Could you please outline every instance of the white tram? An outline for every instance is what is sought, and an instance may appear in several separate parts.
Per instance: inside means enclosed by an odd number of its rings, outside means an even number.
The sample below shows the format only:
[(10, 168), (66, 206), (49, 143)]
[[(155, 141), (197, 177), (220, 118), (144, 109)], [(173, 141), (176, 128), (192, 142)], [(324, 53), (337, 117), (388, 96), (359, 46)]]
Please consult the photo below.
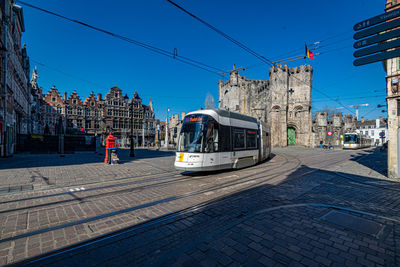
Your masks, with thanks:
[(372, 139), (370, 137), (357, 133), (345, 133), (344, 136), (344, 140), (343, 149), (354, 149), (365, 148), (370, 147), (372, 143)]
[(182, 127), (179, 136), (178, 146), (176, 154), (175, 167), (177, 170), (188, 171), (208, 171), (226, 169), (237, 169), (250, 166), (269, 158), (271, 151), (270, 131), (266, 124), (256, 118), (236, 113), (221, 109), (210, 109), (206, 110), (200, 110), (189, 113), (184, 117)]

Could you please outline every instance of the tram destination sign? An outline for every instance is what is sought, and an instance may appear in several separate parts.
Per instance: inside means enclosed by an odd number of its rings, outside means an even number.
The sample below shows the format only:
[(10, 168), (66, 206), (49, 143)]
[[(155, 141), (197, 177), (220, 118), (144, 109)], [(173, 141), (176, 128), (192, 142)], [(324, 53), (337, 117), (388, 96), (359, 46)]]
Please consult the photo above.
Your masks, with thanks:
[(400, 47), (400, 36), (400, 14), (400, 9), (397, 9), (390, 12), (385, 13), (368, 19), (355, 24), (353, 28), (356, 32), (353, 37), (356, 41), (353, 46), (356, 50), (353, 55), (357, 59), (352, 63), (356, 66), (359, 66), (381, 61), (396, 57), (400, 57), (400, 49), (395, 49)]

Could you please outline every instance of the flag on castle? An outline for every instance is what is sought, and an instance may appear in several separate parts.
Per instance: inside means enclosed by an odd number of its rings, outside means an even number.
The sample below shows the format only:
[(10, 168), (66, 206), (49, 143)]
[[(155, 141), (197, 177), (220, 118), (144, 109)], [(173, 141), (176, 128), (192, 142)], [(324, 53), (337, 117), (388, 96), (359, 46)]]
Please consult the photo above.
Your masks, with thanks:
[(310, 50), (309, 49), (305, 43), (305, 51), (306, 57), (311, 59), (314, 60), (314, 53)]

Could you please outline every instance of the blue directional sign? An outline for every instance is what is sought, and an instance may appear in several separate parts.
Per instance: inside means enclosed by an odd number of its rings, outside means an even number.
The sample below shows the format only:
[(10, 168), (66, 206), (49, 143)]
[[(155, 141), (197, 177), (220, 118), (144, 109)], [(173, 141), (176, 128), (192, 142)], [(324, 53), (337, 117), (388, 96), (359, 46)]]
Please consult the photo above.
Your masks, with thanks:
[(360, 48), (368, 46), (374, 44), (400, 36), (400, 29), (398, 29), (390, 31), (380, 34), (355, 42), (353, 47), (357, 49)]
[(359, 49), (354, 52), (354, 57), (359, 58), (353, 61), (354, 66), (359, 66), (393, 58), (400, 57), (400, 29), (398, 29), (400, 26), (400, 9), (398, 9), (385, 13), (360, 22), (354, 25), (354, 30), (358, 32), (354, 34), (353, 38), (358, 41), (353, 44), (354, 48)]
[(360, 57), (372, 54), (394, 48), (399, 47), (400, 47), (400, 39), (395, 39), (397, 40), (387, 42), (383, 42), (379, 44), (362, 49), (355, 51), (353, 55), (355, 56), (353, 57)]
[(358, 59), (353, 62), (354, 66), (359, 66), (372, 63), (377, 62), (388, 59), (393, 58), (400, 57), (400, 49), (396, 49), (391, 51), (379, 53), (379, 54), (372, 55)]
[(356, 40), (358, 40), (362, 38), (367, 37), (371, 35), (376, 34), (395, 28), (400, 26), (400, 19), (398, 19), (385, 23), (363, 30), (354, 34), (353, 38)]
[(390, 12), (387, 12), (377, 16), (371, 18), (360, 22), (354, 25), (353, 29), (356, 31), (362, 30), (363, 29), (386, 21), (400, 16), (400, 9), (397, 9)]

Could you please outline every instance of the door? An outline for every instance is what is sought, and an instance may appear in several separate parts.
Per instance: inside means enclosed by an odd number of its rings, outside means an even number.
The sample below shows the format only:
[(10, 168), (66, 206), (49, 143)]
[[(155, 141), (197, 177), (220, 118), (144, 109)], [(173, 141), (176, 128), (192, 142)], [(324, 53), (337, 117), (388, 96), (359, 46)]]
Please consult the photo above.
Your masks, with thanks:
[(287, 143), (290, 147), (290, 145), (295, 145), (295, 129), (291, 127), (287, 128)]

